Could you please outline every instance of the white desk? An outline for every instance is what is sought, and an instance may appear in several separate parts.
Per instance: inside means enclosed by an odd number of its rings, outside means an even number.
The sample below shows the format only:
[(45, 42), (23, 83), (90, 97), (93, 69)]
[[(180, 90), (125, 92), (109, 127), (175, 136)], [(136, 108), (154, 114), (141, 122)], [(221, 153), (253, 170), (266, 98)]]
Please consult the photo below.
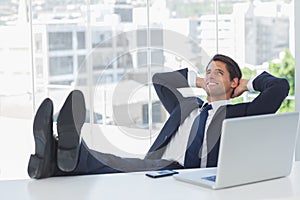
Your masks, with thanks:
[(287, 177), (268, 181), (225, 189), (215, 191), (198, 186), (178, 181), (171, 177), (166, 177), (158, 179), (152, 179), (147, 177), (142, 173), (114, 174), (85, 176), (63, 177), (57, 177), (40, 180), (34, 180), (30, 179), (10, 181), (0, 181), (0, 195), (1, 199), (26, 200), (65, 200), (69, 199), (72, 200), (111, 199), (115, 200), (120, 199), (144, 199), (142, 200), (176, 199), (180, 200), (185, 199), (214, 200), (255, 200), (259, 199), (294, 200), (300, 200), (300, 161), (294, 164), (291, 175)]

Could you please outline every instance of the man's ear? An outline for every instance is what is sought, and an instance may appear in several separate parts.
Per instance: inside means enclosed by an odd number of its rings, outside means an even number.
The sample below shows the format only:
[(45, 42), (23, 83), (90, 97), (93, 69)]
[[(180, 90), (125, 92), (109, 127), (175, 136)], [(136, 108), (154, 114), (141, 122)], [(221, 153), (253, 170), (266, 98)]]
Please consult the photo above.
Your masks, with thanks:
[(231, 86), (234, 90), (237, 86), (238, 88), (239, 83), (239, 79), (238, 78), (234, 78), (231, 82)]

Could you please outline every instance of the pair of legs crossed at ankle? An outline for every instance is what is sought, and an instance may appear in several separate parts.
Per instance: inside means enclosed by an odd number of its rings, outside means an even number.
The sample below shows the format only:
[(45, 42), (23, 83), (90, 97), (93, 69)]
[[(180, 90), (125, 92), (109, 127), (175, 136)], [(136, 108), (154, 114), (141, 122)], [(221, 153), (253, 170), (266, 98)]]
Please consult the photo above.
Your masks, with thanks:
[(84, 95), (78, 90), (73, 90), (68, 96), (58, 115), (57, 126), (58, 138), (55, 138), (53, 134), (53, 102), (48, 98), (44, 100), (37, 111), (34, 121), (33, 127), (33, 131), (35, 143), (35, 154), (31, 155), (28, 166), (28, 173), (31, 178), (40, 179), (55, 176), (81, 175), (126, 172), (145, 171), (164, 169), (178, 169), (183, 167), (176, 162), (172, 161), (157, 159), (158, 160), (131, 158), (122, 158), (111, 154), (107, 154), (95, 151), (88, 148), (84, 141), (81, 142), (80, 137), (81, 129), (84, 123), (86, 113)]

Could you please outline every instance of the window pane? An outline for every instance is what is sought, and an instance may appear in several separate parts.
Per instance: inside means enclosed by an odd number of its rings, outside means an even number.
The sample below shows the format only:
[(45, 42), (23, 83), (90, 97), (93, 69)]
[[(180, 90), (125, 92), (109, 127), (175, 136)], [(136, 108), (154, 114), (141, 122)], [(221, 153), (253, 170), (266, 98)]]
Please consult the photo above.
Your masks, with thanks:
[(23, 1), (3, 0), (0, 3), (0, 33), (1, 37), (0, 48), (0, 125), (1, 129), (0, 134), (1, 139), (0, 144), (0, 179), (19, 179), (27, 176), (26, 172), (29, 155), (32, 136), (32, 115), (33, 111), (32, 90), (32, 79), (30, 48), (29, 37), (30, 39), (30, 29), (26, 15), (26, 6), (18, 3)]
[[(137, 51), (137, 40), (146, 41), (147, 37), (138, 35), (137, 29), (141, 27), (145, 29), (148, 21), (144, 16), (147, 10), (145, 2), (128, 1), (91, 1), (88, 7), (85, 1), (48, 1), (43, 4), (41, 9), (34, 9), (33, 27), (36, 50), (34, 56), (36, 61), (35, 66), (37, 75), (35, 88), (38, 88), (37, 102), (39, 103), (48, 95), (54, 102), (56, 119), (60, 108), (69, 91), (75, 88), (83, 91), (86, 99), (87, 115), (83, 136), (91, 148), (124, 156), (143, 156), (149, 148), (148, 121), (143, 119), (143, 109), (148, 103), (147, 86), (147, 69)], [(155, 58), (163, 59), (160, 52)], [(133, 142), (136, 144), (132, 146), (126, 145)], [(125, 138), (127, 142), (118, 138)], [(89, 126), (89, 121), (94, 124)]]
[[(273, 74), (280, 77), (287, 78), (291, 86), (290, 95), (280, 108), (280, 112), (290, 111), (294, 111), (294, 62), (292, 45), (295, 41), (292, 37), (293, 33), (293, 4), (289, 1), (282, 1), (270, 0), (261, 2), (248, 0), (237, 2), (236, 1), (219, 1), (219, 22), (218, 29), (219, 52), (229, 55), (236, 59), (242, 68), (244, 76), (259, 74), (264, 70), (270, 71)], [(246, 101), (253, 98), (250, 93), (249, 98), (245, 98)]]
[[(155, 0), (151, 0), (150, 19), (150, 27), (159, 30), (153, 33), (151, 31), (151, 68), (152, 74), (159, 72), (173, 71), (179, 69), (188, 68), (202, 75), (204, 74), (205, 68), (211, 56), (217, 52), (215, 4), (215, 0), (207, 1), (189, 1), (169, 0), (165, 1)], [(153, 141), (161, 129), (164, 123), (168, 119), (168, 114), (155, 93), (154, 88), (152, 88), (152, 125)], [(203, 91), (199, 89), (188, 89), (183, 91), (184, 95), (204, 95)]]

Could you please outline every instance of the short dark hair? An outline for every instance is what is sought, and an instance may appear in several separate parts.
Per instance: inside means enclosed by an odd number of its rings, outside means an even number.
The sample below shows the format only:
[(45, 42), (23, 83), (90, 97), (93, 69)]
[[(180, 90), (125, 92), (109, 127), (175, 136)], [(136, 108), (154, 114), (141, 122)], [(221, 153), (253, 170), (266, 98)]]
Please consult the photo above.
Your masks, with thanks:
[(242, 76), (242, 74), (239, 65), (231, 58), (225, 55), (220, 54), (216, 54), (210, 61), (208, 65), (213, 61), (220, 61), (226, 64), (226, 67), (230, 75), (230, 80), (233, 80), (234, 78), (238, 78), (238, 80), (240, 80)]

